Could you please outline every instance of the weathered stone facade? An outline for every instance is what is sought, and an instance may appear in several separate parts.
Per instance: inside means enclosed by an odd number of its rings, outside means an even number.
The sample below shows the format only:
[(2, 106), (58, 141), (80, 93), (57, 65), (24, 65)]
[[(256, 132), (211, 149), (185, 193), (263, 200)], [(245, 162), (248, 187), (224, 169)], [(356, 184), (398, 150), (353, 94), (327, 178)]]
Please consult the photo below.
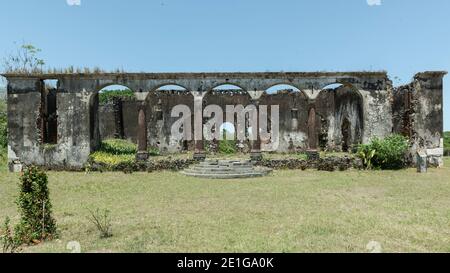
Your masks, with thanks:
[[(8, 105), (9, 159), (29, 164), (78, 169), (85, 164), (91, 152), (95, 150), (102, 139), (116, 137), (123, 137), (138, 143), (140, 155), (144, 160), (148, 146), (159, 149), (164, 153), (174, 153), (184, 150), (195, 150), (196, 154), (203, 154), (204, 141), (178, 141), (171, 138), (171, 126), (180, 118), (171, 116), (171, 110), (175, 105), (184, 104), (191, 110), (192, 131), (203, 131), (195, 126), (195, 113), (201, 111), (208, 105), (216, 104), (226, 110), (226, 105), (278, 105), (280, 117), (279, 124), (280, 139), (277, 152), (295, 152), (313, 149), (350, 150), (355, 144), (368, 142), (372, 137), (384, 137), (396, 132), (410, 137), (412, 154), (419, 149), (427, 152), (432, 163), (442, 164), (443, 143), (442, 79), (446, 72), (425, 72), (417, 74), (411, 84), (394, 89), (385, 72), (294, 73), (127, 73), (34, 75), (12, 74), (3, 75), (8, 79), (7, 95)], [(135, 99), (120, 101), (119, 103), (99, 105), (98, 92), (109, 85), (124, 85), (135, 92)], [(268, 149), (268, 142), (250, 141), (243, 144), (248, 152), (255, 154)], [(293, 89), (270, 94), (265, 91), (276, 85), (291, 85)], [(43, 80), (58, 80), (56, 89), (47, 89)], [(160, 87), (174, 85), (182, 87), (187, 91), (171, 90), (159, 91)], [(235, 85), (242, 90), (218, 90), (214, 88), (223, 85)], [(335, 88), (327, 88), (334, 84), (341, 84)]]

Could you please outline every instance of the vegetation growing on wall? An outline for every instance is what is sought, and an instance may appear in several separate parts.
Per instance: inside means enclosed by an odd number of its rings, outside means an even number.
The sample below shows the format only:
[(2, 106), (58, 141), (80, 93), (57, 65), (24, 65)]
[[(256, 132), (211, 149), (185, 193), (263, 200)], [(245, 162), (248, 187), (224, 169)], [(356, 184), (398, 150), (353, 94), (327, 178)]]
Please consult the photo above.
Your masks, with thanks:
[(22, 43), (22, 45), (18, 45), (15, 52), (9, 54), (3, 58), (2, 63), (3, 68), (4, 72), (9, 73), (22, 73), (26, 74), (33, 73), (42, 73), (45, 62), (43, 59), (39, 58), (39, 54), (42, 50), (31, 44)]
[(112, 102), (113, 99), (116, 98), (128, 99), (129, 100), (134, 98), (134, 93), (132, 90), (128, 89), (123, 89), (125, 90), (103, 90), (103, 91), (99, 93), (99, 101), (101, 104), (105, 104), (109, 102)]

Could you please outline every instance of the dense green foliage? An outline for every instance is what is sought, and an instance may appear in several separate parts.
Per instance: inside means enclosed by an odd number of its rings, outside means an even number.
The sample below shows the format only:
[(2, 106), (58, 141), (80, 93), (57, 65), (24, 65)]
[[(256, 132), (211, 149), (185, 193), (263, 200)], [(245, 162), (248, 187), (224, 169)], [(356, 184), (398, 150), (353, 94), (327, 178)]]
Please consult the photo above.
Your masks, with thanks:
[(14, 228), (14, 232), (10, 225), (10, 220), (7, 216), (2, 227), (0, 237), (0, 242), (2, 246), (2, 251), (10, 253), (17, 252), (22, 244), (35, 244), (45, 240), (54, 239), (57, 235), (57, 229), (56, 222), (52, 215), (52, 205), (49, 198), (48, 179), (46, 173), (33, 166), (25, 169), (20, 178), (19, 187), (20, 191), (16, 201), (20, 215), (20, 221)]
[(20, 178), (20, 192), (16, 202), (21, 216), (20, 222), (15, 228), (15, 237), (17, 241), (26, 244), (35, 243), (42, 240), (55, 238), (56, 234), (56, 223), (52, 215), (52, 205), (50, 201), (48, 185), (48, 179), (46, 173), (33, 166), (25, 169)]
[(2, 246), (2, 252), (5, 253), (15, 253), (20, 248), (21, 242), (17, 240), (17, 237), (15, 237), (11, 228), (10, 223), (10, 218), (8, 217), (7, 216), (2, 227), (0, 235), (0, 242)]
[[(119, 139), (107, 139), (102, 142), (98, 150), (91, 154), (90, 161), (107, 165), (109, 165), (112, 167), (122, 164), (129, 164), (135, 162), (135, 158), (137, 151), (137, 145), (127, 140)], [(149, 147), (148, 152), (150, 156), (156, 156), (160, 155), (159, 149), (154, 147)]]
[(99, 93), (99, 101), (102, 105), (103, 104), (110, 102), (115, 98), (130, 99), (134, 98), (134, 93), (132, 90), (128, 89), (123, 89), (125, 90), (105, 90)]
[(112, 169), (121, 164), (130, 164), (135, 161), (135, 157), (137, 150), (137, 145), (133, 143), (126, 140), (120, 139), (107, 139), (102, 142), (99, 149), (90, 155), (90, 163), (97, 163), (108, 166)]
[(220, 140), (219, 143), (218, 147), (219, 153), (226, 154), (232, 154), (236, 153), (236, 142), (233, 140)]
[(444, 133), (444, 155), (446, 156), (450, 156), (450, 131)]
[(390, 136), (383, 139), (374, 138), (369, 144), (364, 144), (359, 146), (358, 150), (358, 154), (364, 162), (363, 162), (366, 168), (387, 169), (400, 169), (405, 167), (405, 158), (408, 148), (408, 140), (403, 136), (394, 134)]
[(112, 154), (107, 152), (101, 151), (96, 151), (90, 155), (90, 161), (107, 165), (114, 167), (120, 164), (127, 163), (131, 163), (135, 161), (135, 154)]
[(127, 140), (119, 139), (108, 139), (103, 141), (102, 140), (99, 151), (115, 155), (135, 155), (137, 151), (137, 145)]

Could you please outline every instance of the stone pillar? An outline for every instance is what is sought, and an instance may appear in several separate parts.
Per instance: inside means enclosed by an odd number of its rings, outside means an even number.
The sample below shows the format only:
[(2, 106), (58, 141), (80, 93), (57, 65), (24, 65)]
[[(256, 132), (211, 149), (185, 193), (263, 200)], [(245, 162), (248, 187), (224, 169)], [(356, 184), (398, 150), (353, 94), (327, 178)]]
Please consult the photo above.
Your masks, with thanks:
[(120, 139), (124, 139), (124, 133), (123, 114), (123, 106), (122, 99), (114, 96), (113, 101), (114, 118), (115, 124), (115, 135), (114, 133), (115, 138)]
[(262, 159), (261, 146), (260, 132), (259, 111), (259, 100), (253, 99), (252, 102), (256, 109), (256, 128), (252, 128), (252, 135), (256, 135), (256, 139), (252, 139), (251, 142), (251, 155), (250, 153), (251, 160), (255, 161), (259, 161)]
[(296, 132), (298, 129), (298, 109), (296, 108), (292, 108), (291, 111), (291, 131)]
[(139, 106), (138, 113), (138, 130), (137, 135), (138, 149), (137, 153), (136, 158), (139, 161), (144, 161), (148, 159), (147, 142), (147, 126), (145, 110), (145, 103), (142, 102)]
[(314, 102), (310, 103), (308, 118), (308, 146), (307, 153), (308, 159), (313, 160), (315, 160), (319, 158), (319, 154), (317, 148), (317, 142), (316, 121), (316, 107)]
[(206, 154), (204, 149), (203, 132), (203, 98), (204, 94), (197, 94), (195, 95), (194, 96), (194, 141), (195, 145), (193, 158), (196, 160), (202, 161), (206, 159)]
[(416, 74), (414, 78), (413, 102), (412, 105), (414, 116), (412, 124), (413, 134), (411, 150), (417, 149), (421, 149), (427, 154), (429, 166), (434, 166), (439, 167), (443, 166), (444, 145), (443, 138), (444, 138), (443, 131), (443, 77), (448, 73), (437, 71), (430, 71)]
[(420, 173), (426, 173), (427, 171), (427, 165), (428, 161), (427, 159), (427, 155), (424, 151), (418, 150), (420, 151), (417, 151), (416, 159), (417, 163), (416, 162), (417, 168), (417, 172)]

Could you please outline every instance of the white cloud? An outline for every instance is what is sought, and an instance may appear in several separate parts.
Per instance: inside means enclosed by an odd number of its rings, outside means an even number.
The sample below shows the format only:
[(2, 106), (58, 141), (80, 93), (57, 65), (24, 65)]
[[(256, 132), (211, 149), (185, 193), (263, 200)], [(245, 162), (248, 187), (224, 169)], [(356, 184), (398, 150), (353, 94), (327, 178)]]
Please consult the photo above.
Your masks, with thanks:
[(382, 0), (367, 0), (367, 4), (370, 6), (380, 6), (382, 4), (381, 1)]
[(70, 6), (80, 6), (81, 4), (81, 0), (66, 0), (67, 4)]

